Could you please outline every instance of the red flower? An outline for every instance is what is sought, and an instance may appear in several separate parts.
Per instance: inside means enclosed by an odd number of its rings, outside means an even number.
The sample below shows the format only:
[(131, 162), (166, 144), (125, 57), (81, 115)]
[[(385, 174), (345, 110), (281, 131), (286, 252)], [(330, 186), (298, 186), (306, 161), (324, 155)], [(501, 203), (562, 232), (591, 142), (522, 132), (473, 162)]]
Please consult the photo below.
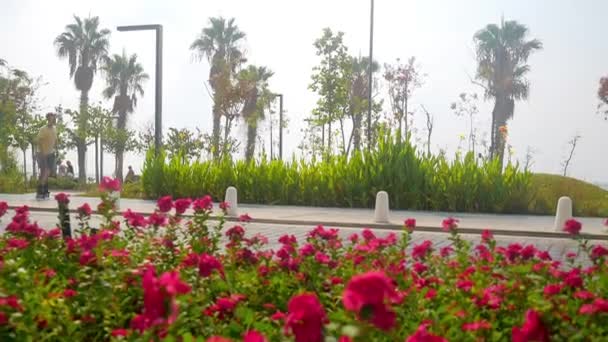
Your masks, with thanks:
[(205, 341), (208, 342), (231, 342), (233, 341), (229, 339), (224, 337), (218, 336), (212, 336)]
[(268, 342), (268, 340), (260, 333), (254, 330), (248, 330), (243, 336), (243, 342)]
[(430, 240), (426, 240), (420, 244), (414, 246), (412, 250), (412, 257), (415, 259), (421, 259), (425, 257), (430, 251), (432, 247), (432, 243)]
[(184, 283), (180, 278), (179, 272), (175, 271), (165, 272), (158, 280), (159, 285), (163, 287), (166, 293), (172, 296), (179, 294), (186, 294), (190, 292), (191, 288), (188, 284)]
[(411, 335), (407, 338), (405, 342), (447, 342), (447, 339), (436, 335), (434, 335), (427, 331), (427, 324), (422, 323), (418, 328), (415, 333)]
[(64, 193), (60, 193), (55, 195), (55, 199), (58, 203), (59, 204), (67, 205), (69, 202), (69, 195)]
[(137, 227), (144, 227), (148, 224), (144, 216), (140, 214), (131, 211), (131, 209), (128, 209), (123, 215), (129, 226), (136, 228)]
[(479, 321), (468, 323), (464, 323), (461, 328), (464, 331), (475, 331), (483, 329), (491, 329), (491, 324), (485, 320), (481, 320)]
[(579, 234), (581, 229), (582, 229), (582, 224), (578, 221), (574, 219), (570, 219), (565, 222), (563, 229), (566, 232), (571, 235), (577, 235)]
[(87, 265), (94, 264), (96, 261), (96, 257), (95, 253), (94, 253), (89, 250), (86, 250), (81, 253), (79, 260), (80, 265)]
[(219, 207), (222, 211), (226, 212), (230, 207), (230, 204), (227, 202), (223, 201), (219, 203)]
[(450, 246), (447, 246), (440, 248), (440, 253), (441, 257), (447, 257), (453, 252), (453, 248)]
[(7, 314), (1, 311), (0, 312), (0, 326), (5, 325), (8, 323), (8, 319)]
[(376, 238), (375, 234), (369, 229), (367, 228), (362, 231), (362, 237), (367, 241), (375, 240)]
[(521, 327), (515, 326), (512, 330), (512, 342), (523, 342), (534, 341), (545, 342), (549, 341), (549, 335), (548, 331), (542, 322), (539, 313), (532, 309), (529, 309), (526, 313), (525, 317), (525, 321)]
[(84, 203), (83, 205), (77, 208), (78, 214), (82, 217), (90, 217), (92, 213), (92, 210), (89, 204), (88, 203)]
[(285, 324), (285, 332), (291, 331), (295, 336), (295, 342), (319, 342), (323, 341), (323, 326), (326, 320), (326, 314), (322, 305), (315, 294), (311, 293), (304, 293), (292, 297), (288, 303), (288, 313)]
[(203, 212), (209, 211), (213, 208), (213, 204), (212, 199), (209, 195), (207, 195), (202, 198), (198, 199), (197, 199), (192, 203), (192, 207), (194, 211), (198, 213)]
[(148, 220), (151, 225), (156, 226), (165, 226), (167, 223), (167, 218), (164, 214), (156, 212), (153, 213), (153, 214), (149, 216)]
[(450, 232), (455, 230), (458, 226), (459, 220), (452, 217), (451, 217), (444, 219), (442, 222), (442, 229), (447, 232)]
[(484, 243), (488, 243), (494, 239), (494, 237), (491, 231), (487, 229), (484, 229), (482, 233), (481, 238)]
[(111, 336), (114, 337), (127, 337), (129, 334), (129, 330), (122, 328), (118, 328), (120, 329), (115, 329), (111, 332)]
[(592, 249), (591, 253), (590, 255), (591, 259), (597, 259), (608, 255), (608, 249), (607, 249), (601, 245), (595, 245)]
[(188, 198), (184, 198), (186, 199), (178, 199), (174, 202), (174, 206), (177, 214), (184, 214), (186, 211), (190, 206), (192, 202), (192, 200)]
[(120, 180), (118, 179), (113, 179), (109, 177), (105, 176), (102, 180), (99, 187), (101, 191), (110, 192), (116, 192), (120, 191), (121, 187)]
[(157, 206), (160, 212), (166, 213), (172, 210), (173, 206), (173, 201), (171, 196), (166, 196), (159, 198), (157, 202)]
[(251, 222), (251, 216), (248, 215), (250, 214), (244, 214), (240, 216), (239, 217), (239, 221), (244, 222)]
[(583, 280), (580, 275), (580, 269), (576, 268), (577, 269), (573, 269), (568, 272), (564, 273), (563, 278), (564, 283), (569, 286), (573, 288), (582, 287), (583, 285)]
[(560, 284), (550, 284), (545, 286), (543, 292), (545, 296), (550, 297), (560, 293), (562, 289), (562, 285)]
[(396, 316), (388, 304), (396, 297), (396, 292), (392, 280), (382, 272), (369, 272), (367, 273), (354, 276), (348, 283), (343, 293), (343, 303), (346, 309), (354, 312), (362, 319), (367, 320), (377, 327), (383, 330), (390, 330), (394, 325)]
[(411, 232), (415, 229), (416, 225), (416, 219), (412, 218), (409, 218), (404, 221), (405, 228), (410, 232)]
[(223, 276), (224, 272), (223, 271), (223, 267), (219, 260), (213, 256), (204, 253), (199, 256), (199, 260), (198, 264), (199, 268), (199, 275), (203, 277), (209, 277), (215, 269)]
[(457, 288), (467, 292), (471, 290), (474, 284), (473, 281), (469, 280), (458, 280), (456, 284)]
[(29, 245), (29, 242), (27, 240), (18, 238), (10, 238), (7, 240), (7, 244), (9, 248), (24, 249)]
[(69, 298), (74, 296), (78, 293), (74, 290), (72, 289), (66, 289), (63, 291), (63, 295), (65, 298)]
[(4, 216), (8, 210), (8, 204), (6, 202), (2, 201), (0, 201), (0, 218)]
[(232, 241), (236, 240), (240, 240), (244, 237), (245, 233), (245, 231), (242, 226), (236, 225), (226, 231), (226, 236)]
[(353, 341), (350, 337), (346, 336), (341, 336), (338, 341), (339, 342), (353, 342)]
[(286, 314), (280, 311), (276, 311), (273, 315), (272, 314), (270, 318), (275, 321), (279, 321), (285, 319), (287, 317)]

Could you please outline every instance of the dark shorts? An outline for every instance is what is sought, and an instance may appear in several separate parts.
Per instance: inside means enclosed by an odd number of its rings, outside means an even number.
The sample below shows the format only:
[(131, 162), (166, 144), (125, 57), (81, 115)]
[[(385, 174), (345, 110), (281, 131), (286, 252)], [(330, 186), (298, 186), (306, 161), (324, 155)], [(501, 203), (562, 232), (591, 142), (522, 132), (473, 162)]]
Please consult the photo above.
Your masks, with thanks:
[(52, 153), (48, 155), (44, 155), (40, 154), (38, 156), (38, 163), (39, 167), (41, 170), (46, 169), (52, 170), (55, 166), (56, 162), (55, 161), (55, 155), (56, 154)]

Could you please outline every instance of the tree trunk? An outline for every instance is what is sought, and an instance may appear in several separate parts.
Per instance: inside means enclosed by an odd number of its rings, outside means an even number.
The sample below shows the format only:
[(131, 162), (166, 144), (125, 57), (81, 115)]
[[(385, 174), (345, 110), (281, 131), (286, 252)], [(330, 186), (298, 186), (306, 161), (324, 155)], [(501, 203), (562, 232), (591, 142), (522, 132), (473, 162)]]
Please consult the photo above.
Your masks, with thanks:
[(37, 179), (37, 166), (36, 155), (35, 146), (32, 142), (31, 147), (32, 166), (32, 173), (33, 179)]
[(78, 170), (78, 179), (81, 184), (85, 184), (87, 180), (86, 173), (86, 152), (87, 148), (86, 143), (86, 136), (88, 120), (88, 90), (81, 90), (80, 105), (80, 112), (79, 125), (78, 129), (81, 136), (79, 138), (77, 142)]
[(96, 134), (95, 139), (95, 171), (96, 183), (99, 184), (100, 182), (99, 163), (99, 136), (100, 135)]
[(328, 146), (327, 150), (331, 155), (332, 149), (332, 125), (331, 120), (328, 124)]
[(217, 103), (218, 99), (216, 97), (214, 100), (215, 103), (213, 107), (213, 119), (212, 142), (212, 154), (214, 159), (218, 159), (220, 155), (220, 142), (221, 120), (221, 114)]
[(26, 149), (22, 149), (23, 157), (23, 166), (24, 182), (25, 180), (24, 184), (27, 188), (28, 179), (27, 178), (27, 170), (26, 155), (27, 157), (26, 151), (27, 151)]
[(360, 151), (361, 147), (361, 127), (362, 119), (361, 115), (355, 114), (354, 114), (352, 119), (353, 123), (353, 131), (352, 135), (353, 147), (354, 150)]
[(346, 155), (346, 142), (344, 129), (344, 125), (343, 118), (340, 118), (340, 127), (342, 139), (343, 154)]
[[(124, 142), (121, 141), (116, 147), (116, 153), (115, 160), (116, 158), (115, 173), (115, 178), (123, 181), (124, 158), (124, 154), (125, 150)], [(126, 129), (127, 114), (125, 110), (121, 110), (119, 113), (117, 123), (117, 129), (121, 131)]]
[[(252, 160), (255, 152), (256, 139), (257, 135), (257, 125), (253, 125), (249, 124), (247, 130), (247, 142), (246, 155), (246, 159), (248, 162)], [(271, 143), (272, 145), (272, 140)]]
[(498, 159), (501, 171), (504, 163), (504, 153), (506, 142), (505, 137), (501, 131), (501, 127), (506, 127), (507, 120), (512, 112), (513, 101), (505, 96), (498, 96), (495, 105), (493, 113), (493, 146), (491, 156)]

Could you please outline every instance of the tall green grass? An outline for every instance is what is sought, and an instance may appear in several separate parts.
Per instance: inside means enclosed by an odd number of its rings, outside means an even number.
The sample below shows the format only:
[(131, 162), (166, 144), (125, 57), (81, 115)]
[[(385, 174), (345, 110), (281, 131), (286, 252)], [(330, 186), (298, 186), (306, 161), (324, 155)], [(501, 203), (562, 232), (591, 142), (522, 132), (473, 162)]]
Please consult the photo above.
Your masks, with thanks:
[(392, 208), (404, 209), (507, 213), (522, 213), (527, 211), (532, 199), (530, 188), (531, 174), (519, 169), (517, 165), (509, 165), (501, 172), (498, 162), (483, 162), (476, 159), (473, 154), (456, 157), (454, 161), (448, 161), (444, 156), (428, 156), (418, 151), (408, 142), (399, 142), (387, 135), (380, 140), (376, 149), (355, 154), (349, 158), (342, 156), (331, 156), (321, 160), (308, 161), (293, 158), (290, 162), (262, 160), (249, 162), (226, 159), (219, 161), (189, 162), (178, 156), (168, 160), (163, 152), (156, 158), (152, 152), (148, 153), (142, 175), (143, 191), (148, 198), (156, 198), (169, 194), (175, 197), (196, 197), (210, 193), (214, 199), (222, 199), (227, 186), (235, 186), (239, 192), (239, 201), (245, 203), (343, 207), (373, 207), (376, 192), (385, 189), (389, 194)]

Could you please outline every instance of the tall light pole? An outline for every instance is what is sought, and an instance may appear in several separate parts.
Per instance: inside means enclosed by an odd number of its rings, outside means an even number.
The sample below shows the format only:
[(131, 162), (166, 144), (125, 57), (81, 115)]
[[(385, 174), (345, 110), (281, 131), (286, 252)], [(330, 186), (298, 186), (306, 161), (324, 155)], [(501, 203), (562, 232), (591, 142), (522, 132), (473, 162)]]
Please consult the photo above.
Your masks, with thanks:
[(280, 100), (279, 107), (279, 159), (282, 160), (283, 152), (283, 94), (277, 94)]
[(156, 33), (156, 63), (155, 86), (155, 152), (157, 156), (160, 151), (162, 142), (162, 60), (163, 38), (163, 29), (162, 25), (135, 25), (133, 26), (121, 26), (117, 27), (117, 30), (122, 32), (127, 31), (135, 31), (154, 30)]
[(372, 124), (372, 99), (373, 77), (373, 72), (372, 74), (373, 66), (373, 40), (374, 18), (374, 0), (371, 0), (370, 21), (370, 34), (369, 57), (369, 63), (368, 78), (369, 76), (368, 85), (369, 89), (368, 94), (368, 119), (367, 117), (368, 125), (368, 148), (372, 149), (371, 148)]

